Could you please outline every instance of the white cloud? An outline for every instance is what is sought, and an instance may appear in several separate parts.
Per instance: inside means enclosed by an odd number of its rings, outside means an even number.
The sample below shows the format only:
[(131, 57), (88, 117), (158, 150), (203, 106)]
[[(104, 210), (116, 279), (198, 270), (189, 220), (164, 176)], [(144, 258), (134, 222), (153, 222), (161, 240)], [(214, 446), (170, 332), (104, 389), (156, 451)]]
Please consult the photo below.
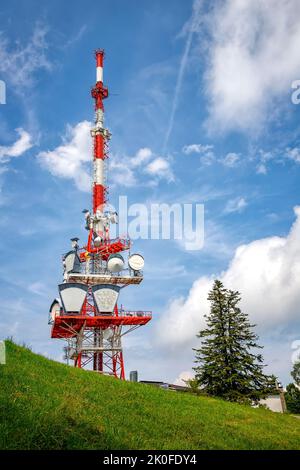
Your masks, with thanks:
[(199, 154), (201, 159), (200, 162), (204, 165), (210, 165), (217, 162), (222, 164), (227, 167), (232, 168), (238, 165), (240, 161), (240, 155), (234, 152), (229, 152), (223, 157), (217, 158), (214, 152), (214, 146), (210, 144), (203, 144), (193, 144), (185, 145), (182, 149), (183, 153), (187, 155), (192, 154)]
[(242, 308), (258, 326), (258, 330), (271, 331), (272, 328), (286, 326), (288, 322), (299, 318), (300, 292), (299, 288), (300, 266), (300, 207), (295, 208), (296, 219), (287, 236), (283, 237), (275, 236), (256, 240), (248, 244), (239, 246), (227, 270), (212, 277), (202, 276), (194, 282), (186, 298), (182, 297), (173, 300), (157, 322), (156, 331), (158, 344), (175, 348), (182, 345), (190, 345), (195, 344), (195, 334), (205, 326), (204, 315), (209, 313), (209, 304), (207, 300), (207, 296), (215, 278), (219, 278), (228, 288), (240, 291), (242, 295)]
[(209, 102), (209, 128), (225, 131), (237, 129), (258, 131), (264, 122), (273, 117), (278, 110), (278, 99), (285, 97), (288, 101), (292, 81), (299, 77), (300, 63), (299, 47), (300, 37), (300, 4), (298, 0), (228, 0), (216, 2), (206, 15), (199, 11), (198, 15), (201, 22), (200, 34), (205, 24), (209, 37), (208, 47), (204, 50), (209, 52), (205, 77), (206, 89)]
[(190, 371), (187, 370), (180, 373), (178, 377), (177, 377), (173, 383), (174, 385), (187, 386), (186, 381), (193, 378), (194, 376), (194, 374)]
[[(112, 182), (112, 183), (129, 187), (130, 186), (137, 185), (139, 180), (141, 183), (141, 177), (143, 173), (149, 175), (153, 178), (147, 182), (150, 184), (156, 184), (160, 179), (164, 179), (169, 182), (174, 181), (174, 177), (169, 160), (160, 156), (157, 156), (148, 146), (143, 148), (139, 149), (133, 157), (120, 156), (116, 155), (112, 155), (110, 159), (109, 174), (109, 178)], [(139, 174), (139, 178), (137, 178), (137, 174)]]
[(295, 162), (296, 163), (300, 163), (300, 149), (297, 147), (293, 148), (289, 148), (286, 150), (286, 154), (285, 154), (287, 158)]
[(174, 176), (173, 174), (170, 166), (169, 161), (164, 158), (160, 157), (157, 157), (146, 166), (145, 172), (160, 179), (161, 178), (165, 179), (169, 181), (174, 181)]
[(200, 154), (206, 153), (208, 151), (213, 149), (213, 145), (205, 144), (206, 145), (200, 144), (191, 144), (189, 145), (185, 145), (182, 150), (185, 154), (197, 153)]
[(189, 145), (185, 145), (182, 149), (183, 153), (188, 154), (186, 155), (193, 154), (200, 154), (200, 162), (202, 165), (209, 166), (216, 162), (216, 158), (213, 150), (214, 146), (213, 145), (205, 144), (206, 145), (200, 144), (191, 144)]
[(18, 157), (22, 155), (33, 146), (30, 134), (21, 128), (17, 128), (16, 131), (20, 137), (12, 145), (8, 146), (0, 146), (0, 161), (6, 161), (13, 157)]
[(153, 153), (151, 149), (146, 147), (138, 150), (135, 156), (131, 158), (130, 162), (133, 167), (139, 166), (144, 163), (148, 161), (153, 155)]
[(256, 172), (257, 174), (261, 174), (263, 175), (267, 174), (267, 169), (265, 164), (261, 163), (259, 164), (258, 164), (256, 168)]
[(256, 156), (258, 163), (256, 166), (256, 173), (259, 174), (264, 175), (268, 173), (268, 166), (270, 162), (280, 163), (284, 163), (284, 159), (279, 149), (275, 149), (271, 151), (266, 151), (263, 149), (259, 149)]
[(201, 155), (200, 160), (200, 162), (202, 165), (209, 166), (216, 162), (216, 158), (214, 152), (209, 150), (205, 153)]
[(72, 127), (67, 125), (67, 130), (65, 136), (63, 136), (63, 144), (50, 151), (43, 151), (39, 153), (37, 157), (41, 165), (50, 171), (55, 176), (73, 180), (78, 188), (83, 191), (89, 191), (91, 184), (91, 172), (92, 150), (92, 140), (90, 134), (91, 123), (87, 121), (83, 121)]
[(124, 158), (119, 160), (117, 157), (112, 155), (109, 161), (109, 168), (108, 181), (119, 186), (131, 187), (137, 184), (137, 182), (133, 171), (130, 167), (129, 162), (127, 164)]
[(300, 164), (300, 147), (288, 147), (283, 150), (281, 149), (275, 148), (270, 151), (266, 151), (262, 149), (259, 149), (256, 156), (258, 163), (256, 167), (256, 173), (265, 175), (268, 171), (268, 167), (270, 163), (280, 164), (283, 165), (289, 162), (296, 164)]
[(239, 155), (237, 153), (231, 152), (230, 153), (226, 153), (228, 154), (222, 159), (221, 160), (221, 164), (222, 162), (224, 166), (230, 167), (234, 167), (239, 163), (240, 159)]
[(241, 212), (246, 208), (247, 204), (246, 200), (242, 197), (237, 197), (239, 198), (230, 199), (227, 203), (224, 212), (227, 213)]
[(49, 70), (52, 68), (51, 64), (47, 58), (46, 53), (48, 46), (46, 40), (47, 28), (40, 23), (37, 23), (34, 28), (32, 36), (27, 43), (20, 41), (12, 47), (9, 47), (9, 44), (6, 38), (0, 33), (0, 72), (6, 80), (7, 78), (14, 87), (14, 91), (19, 94), (24, 96), (26, 94), (26, 90), (34, 84), (34, 76), (37, 71), (42, 69)]
[[(79, 190), (86, 191), (90, 191), (91, 185), (92, 145), (92, 139), (90, 135), (91, 123), (87, 121), (82, 121), (73, 127), (68, 126), (65, 134), (62, 139), (62, 144), (57, 147), (53, 150), (41, 151), (37, 157), (41, 165), (48, 170), (55, 176), (73, 180)], [(150, 148), (145, 147), (138, 150), (133, 157), (110, 155), (108, 162), (108, 184), (128, 187), (136, 185), (138, 181), (136, 174), (141, 175), (143, 173), (150, 175), (152, 179), (150, 183), (156, 182), (160, 179), (165, 179), (172, 182), (174, 179), (170, 164), (167, 159), (157, 156), (153, 152)]]

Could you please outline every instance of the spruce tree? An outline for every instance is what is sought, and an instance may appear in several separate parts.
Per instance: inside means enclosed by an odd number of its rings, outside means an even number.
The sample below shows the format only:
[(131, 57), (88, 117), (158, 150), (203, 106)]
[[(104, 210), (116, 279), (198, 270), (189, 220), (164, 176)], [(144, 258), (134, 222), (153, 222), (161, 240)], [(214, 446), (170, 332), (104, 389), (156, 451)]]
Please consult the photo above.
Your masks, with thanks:
[(295, 383), (287, 385), (286, 390), (285, 397), (287, 408), (289, 412), (294, 413), (300, 414), (300, 355), (296, 361), (293, 365), (293, 368), (291, 372), (291, 376), (293, 377)]
[(300, 355), (295, 363), (294, 362), (293, 368), (291, 372), (291, 376), (292, 376), (297, 386), (300, 387)]
[(294, 413), (300, 414), (300, 391), (295, 384), (291, 383), (292, 384), (287, 385), (286, 389), (285, 398), (287, 409), (289, 412)]
[(216, 280), (208, 298), (211, 304), (210, 314), (206, 316), (207, 328), (199, 332), (197, 336), (202, 340), (200, 349), (195, 349), (195, 362), (198, 366), (194, 367), (196, 379), (201, 389), (209, 395), (222, 397), (232, 401), (246, 401), (256, 402), (275, 389), (275, 377), (263, 374), (263, 359), (261, 354), (255, 353), (254, 349), (261, 348), (257, 343), (258, 337), (253, 331), (254, 325), (250, 324), (247, 316), (238, 306), (241, 299), (239, 292), (226, 289), (220, 281)]

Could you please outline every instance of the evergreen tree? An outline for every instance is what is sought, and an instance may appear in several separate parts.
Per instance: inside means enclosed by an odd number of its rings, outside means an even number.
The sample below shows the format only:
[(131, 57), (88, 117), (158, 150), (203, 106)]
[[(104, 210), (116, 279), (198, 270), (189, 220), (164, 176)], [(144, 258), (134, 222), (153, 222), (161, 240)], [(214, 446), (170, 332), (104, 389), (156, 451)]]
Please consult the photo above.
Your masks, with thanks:
[(247, 315), (241, 311), (238, 305), (241, 299), (239, 292), (226, 289), (220, 281), (216, 280), (208, 298), (211, 304), (210, 314), (206, 316), (207, 328), (199, 332), (198, 337), (202, 339), (200, 349), (194, 349), (196, 353), (195, 361), (198, 366), (194, 367), (196, 379), (201, 389), (209, 395), (218, 396), (233, 401), (257, 401), (275, 389), (275, 377), (263, 374), (263, 359), (261, 354), (254, 354), (253, 349), (261, 348), (257, 343), (258, 336), (252, 331), (254, 326), (249, 323)]
[(297, 386), (300, 387), (300, 356), (297, 361), (293, 364), (293, 368), (291, 372), (291, 376), (292, 376)]
[(300, 392), (299, 388), (297, 388), (295, 384), (289, 384), (286, 389), (285, 398), (287, 409), (289, 412), (294, 413), (300, 413)]
[(293, 368), (291, 372), (291, 376), (293, 377), (295, 383), (289, 384), (286, 389), (285, 398), (287, 410), (292, 413), (300, 413), (300, 357), (298, 357), (298, 360), (293, 364)]

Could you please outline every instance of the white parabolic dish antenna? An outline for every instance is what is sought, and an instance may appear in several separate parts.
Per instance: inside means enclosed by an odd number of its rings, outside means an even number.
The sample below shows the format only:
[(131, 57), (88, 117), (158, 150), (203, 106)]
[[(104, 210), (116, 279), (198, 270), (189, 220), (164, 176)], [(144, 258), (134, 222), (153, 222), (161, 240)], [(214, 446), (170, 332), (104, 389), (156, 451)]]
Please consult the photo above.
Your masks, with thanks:
[(128, 263), (131, 269), (135, 271), (139, 271), (143, 269), (144, 265), (144, 259), (142, 255), (138, 254), (134, 254), (130, 256), (128, 260)]
[(124, 267), (124, 261), (123, 257), (119, 254), (113, 254), (109, 256), (107, 266), (108, 270), (113, 273), (120, 272)]

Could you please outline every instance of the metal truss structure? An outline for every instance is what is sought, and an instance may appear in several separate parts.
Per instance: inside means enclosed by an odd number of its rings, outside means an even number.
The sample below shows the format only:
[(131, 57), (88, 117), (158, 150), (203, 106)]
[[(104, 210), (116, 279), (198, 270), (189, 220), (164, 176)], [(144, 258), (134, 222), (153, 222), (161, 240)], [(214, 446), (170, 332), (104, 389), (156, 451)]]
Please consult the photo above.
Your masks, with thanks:
[[(110, 239), (110, 223), (117, 223), (117, 213), (106, 210), (108, 189), (105, 184), (106, 170), (105, 160), (109, 157), (107, 144), (112, 135), (104, 126), (104, 111), (103, 100), (108, 97), (108, 88), (103, 85), (103, 68), (104, 50), (96, 50), (96, 83), (90, 92), (95, 102), (95, 124), (90, 133), (94, 143), (93, 162), (92, 211), (84, 210), (86, 227), (89, 233), (87, 244), (81, 248), (78, 243), (78, 238), (72, 239), (72, 250), (63, 256), (63, 283), (58, 286), (60, 297), (53, 301), (50, 308), (49, 322), (52, 326), (51, 337), (65, 340), (67, 344), (64, 349), (66, 361), (74, 360), (74, 367), (91, 369), (100, 373), (110, 374), (120, 379), (125, 379), (125, 374), (122, 341), (123, 336), (149, 322), (153, 314), (148, 311), (130, 311), (118, 307), (118, 298), (121, 289), (131, 284), (139, 285), (143, 278), (142, 268), (144, 264), (142, 255), (136, 254), (130, 255), (130, 240), (122, 238)], [(127, 255), (128, 268), (125, 261)]]

